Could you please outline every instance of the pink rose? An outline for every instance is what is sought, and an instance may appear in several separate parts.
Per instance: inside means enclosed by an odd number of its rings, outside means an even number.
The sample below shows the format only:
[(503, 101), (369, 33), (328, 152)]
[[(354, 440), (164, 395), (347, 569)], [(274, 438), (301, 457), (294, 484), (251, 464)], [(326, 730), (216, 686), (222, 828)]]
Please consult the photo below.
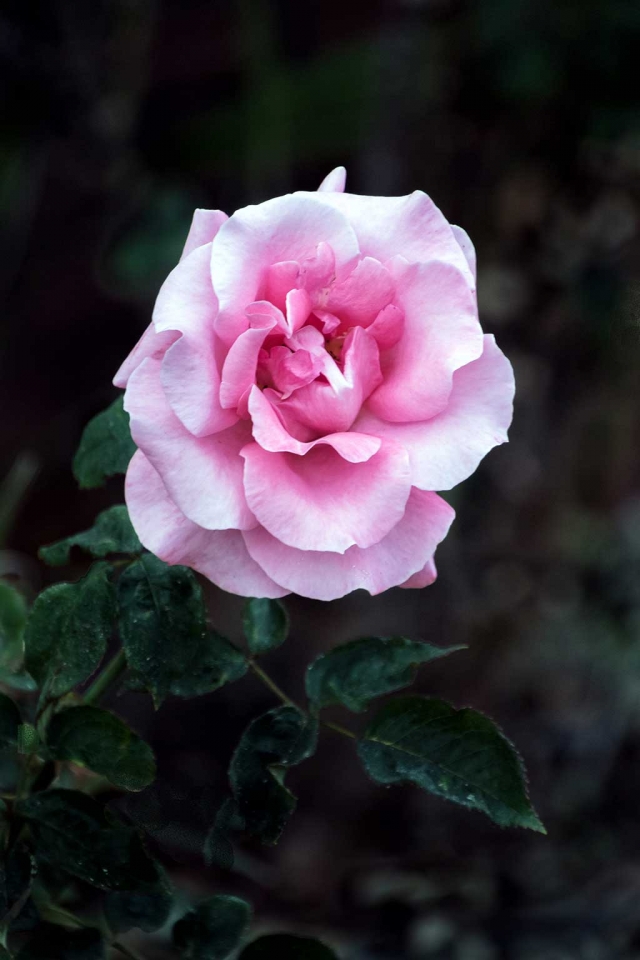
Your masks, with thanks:
[(327, 177), (317, 193), (299, 192), (239, 210), (230, 218), (218, 211), (197, 210), (181, 260), (160, 289), (151, 324), (116, 375), (115, 384), (126, 388), (125, 404), (137, 448), (126, 477), (126, 499), (134, 527), (145, 547), (167, 562), (190, 565), (228, 592), (278, 598), (290, 592), (329, 601), (362, 587), (374, 595), (394, 586), (422, 587), (435, 580), (434, 551), (452, 523), (455, 511), (433, 491), (451, 488), (471, 474), (487, 451), (506, 440), (515, 386), (511, 366), (490, 335), (483, 335), (477, 316), (474, 249), (464, 230), (450, 225), (424, 192), (396, 198), (344, 194), (345, 168), (338, 168)]

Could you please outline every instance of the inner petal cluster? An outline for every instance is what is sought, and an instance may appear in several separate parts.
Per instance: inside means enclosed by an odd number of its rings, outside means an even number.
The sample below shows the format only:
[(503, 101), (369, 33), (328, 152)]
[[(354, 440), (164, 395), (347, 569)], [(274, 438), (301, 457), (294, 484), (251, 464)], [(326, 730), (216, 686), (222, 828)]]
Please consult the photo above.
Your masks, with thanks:
[(255, 384), (278, 410), (281, 419), (294, 437), (306, 441), (334, 432), (349, 430), (364, 402), (381, 383), (380, 353), (396, 345), (402, 334), (404, 315), (394, 301), (396, 292), (393, 277), (385, 265), (370, 257), (362, 257), (347, 276), (337, 280), (334, 253), (329, 243), (320, 242), (312, 256), (300, 261), (279, 261), (268, 268), (258, 298), (244, 309), (248, 327), (230, 348), (222, 370), (221, 404), (247, 419), (249, 393)]

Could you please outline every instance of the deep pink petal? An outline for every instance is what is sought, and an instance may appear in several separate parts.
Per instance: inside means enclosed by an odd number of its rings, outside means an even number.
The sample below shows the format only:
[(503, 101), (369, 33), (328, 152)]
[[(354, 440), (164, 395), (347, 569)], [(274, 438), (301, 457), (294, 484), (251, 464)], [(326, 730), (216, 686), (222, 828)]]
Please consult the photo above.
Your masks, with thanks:
[(153, 324), (151, 323), (120, 367), (113, 379), (114, 386), (124, 389), (130, 376), (140, 363), (148, 357), (161, 358), (169, 347), (181, 336), (179, 332), (170, 330), (157, 333)]
[(454, 516), (454, 510), (436, 494), (412, 489), (403, 517), (384, 539), (365, 550), (353, 545), (343, 554), (298, 550), (285, 545), (261, 527), (243, 533), (244, 538), (251, 555), (270, 576), (278, 575), (278, 582), (293, 592), (303, 596), (326, 601), (336, 599), (357, 589), (366, 589), (372, 596), (403, 583), (423, 569), (433, 555), (437, 545), (446, 535)]
[(382, 381), (378, 346), (374, 338), (362, 327), (354, 327), (346, 336), (342, 354), (345, 368), (342, 372), (326, 354), (325, 376), (331, 376), (331, 382), (316, 380), (297, 390), (278, 407), (284, 422), (295, 430), (294, 423), (298, 423), (312, 430), (315, 436), (347, 431), (352, 425), (366, 399)]
[(319, 192), (344, 192), (346, 184), (346, 168), (343, 166), (338, 166), (331, 171), (322, 181), (318, 189)]
[(217, 301), (211, 285), (210, 272), (211, 243), (196, 248), (175, 267), (160, 290), (153, 313), (153, 320), (156, 331), (179, 331), (182, 335), (166, 352), (162, 365), (162, 382), (167, 399), (176, 415), (187, 429), (196, 436), (202, 437), (227, 428), (237, 420), (235, 412), (222, 409), (219, 398), (220, 376), (215, 354), (215, 339), (213, 323), (217, 310)]
[(354, 425), (354, 429), (397, 440), (404, 445), (410, 456), (413, 484), (425, 490), (448, 490), (472, 474), (482, 459), (494, 446), (506, 442), (513, 411), (514, 379), (511, 364), (496, 344), (493, 335), (485, 335), (483, 353), (480, 357), (456, 371), (453, 377), (453, 386), (446, 409), (428, 421), (403, 424), (384, 422), (365, 409)]
[(384, 381), (369, 399), (370, 409), (380, 417), (390, 421), (421, 421), (434, 416), (445, 408), (451, 390), (453, 371), (478, 357), (482, 351), (482, 331), (478, 321), (475, 294), (470, 287), (467, 277), (450, 264), (438, 261), (420, 264), (409, 264), (400, 257), (390, 263), (396, 283), (396, 303), (404, 312), (404, 333), (396, 346), (382, 355)]
[(324, 241), (330, 245), (336, 258), (337, 267), (346, 272), (352, 268), (358, 256), (358, 246), (354, 232), (343, 215), (319, 199), (325, 194), (311, 194), (307, 196), (289, 195), (241, 209), (222, 225), (213, 243), (211, 270), (214, 288), (219, 301), (219, 311), (215, 326), (220, 337), (229, 345), (247, 328), (246, 305), (264, 297), (266, 289), (266, 275), (269, 267), (282, 261), (298, 261), (314, 255), (319, 242)]
[(381, 446), (380, 438), (352, 431), (345, 433), (336, 433), (308, 442), (302, 442), (291, 434), (282, 422), (274, 405), (266, 395), (270, 391), (261, 391), (255, 386), (249, 396), (248, 407), (253, 423), (253, 437), (264, 450), (271, 452), (288, 452), (303, 456), (310, 450), (317, 446), (327, 445), (331, 447), (344, 459), (352, 463), (361, 463), (368, 460), (377, 453)]
[(174, 414), (165, 397), (160, 378), (160, 362), (147, 358), (130, 377), (125, 397), (125, 408), (130, 415), (131, 432), (134, 442), (146, 455), (160, 475), (172, 499), (190, 520), (209, 529), (248, 529), (256, 523), (244, 496), (242, 479), (244, 463), (239, 452), (250, 438), (250, 425), (244, 421), (211, 436), (197, 438), (190, 434)]
[(355, 543), (364, 547), (378, 543), (402, 517), (410, 490), (410, 474), (407, 454), (400, 445), (387, 441), (374, 456), (362, 463), (349, 463), (328, 445), (317, 445), (303, 456), (290, 453), (274, 453), (266, 451), (257, 443), (251, 443), (241, 451), (245, 461), (244, 485), (248, 503), (259, 522), (272, 534), (287, 545), (303, 550), (343, 552)]
[(367, 332), (375, 339), (378, 344), (380, 350), (386, 350), (392, 348), (399, 342), (404, 330), (404, 314), (398, 307), (393, 304), (388, 304), (377, 316), (373, 323), (367, 328)]
[(226, 591), (243, 596), (278, 598), (290, 592), (275, 583), (249, 555), (241, 533), (235, 530), (206, 530), (186, 518), (170, 498), (158, 473), (139, 449), (130, 462), (125, 483), (125, 497), (131, 520), (138, 536), (145, 547), (168, 564), (183, 564), (196, 570)]
[(429, 197), (420, 190), (403, 197), (375, 197), (333, 192), (324, 192), (317, 194), (299, 193), (294, 196), (317, 196), (325, 203), (342, 212), (355, 230), (362, 255), (373, 257), (383, 263), (399, 254), (411, 262), (425, 262), (431, 260), (442, 260), (456, 266), (473, 282), (467, 260), (456, 239), (447, 220)]
[(228, 218), (227, 214), (218, 210), (196, 209), (193, 215), (192, 223), (189, 231), (181, 257), (181, 261), (198, 247), (211, 242), (217, 233), (220, 227)]

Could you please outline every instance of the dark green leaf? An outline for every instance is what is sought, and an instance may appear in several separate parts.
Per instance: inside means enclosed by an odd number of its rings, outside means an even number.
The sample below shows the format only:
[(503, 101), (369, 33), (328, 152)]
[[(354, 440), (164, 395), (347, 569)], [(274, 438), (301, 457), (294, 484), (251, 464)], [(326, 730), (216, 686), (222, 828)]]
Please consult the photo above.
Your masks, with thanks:
[(246, 601), (243, 613), (243, 621), (244, 631), (251, 654), (259, 655), (280, 646), (285, 641), (288, 634), (289, 622), (286, 610), (279, 601), (265, 598), (250, 598)]
[(6, 582), (0, 580), (0, 680), (7, 685), (17, 689), (34, 690), (35, 686), (33, 679), (21, 668), (24, 654), (23, 638), (27, 617), (27, 606), (23, 595)]
[(136, 448), (131, 438), (128, 415), (123, 406), (122, 394), (105, 410), (92, 419), (84, 429), (79, 446), (73, 461), (73, 473), (81, 489), (87, 489), (103, 485), (108, 477), (126, 472), (129, 462)]
[(235, 832), (243, 831), (245, 827), (245, 822), (238, 812), (234, 799), (228, 798), (223, 803), (218, 811), (213, 825), (206, 837), (203, 849), (204, 860), (207, 866), (215, 865), (223, 869), (231, 870), (234, 863), (234, 852), (230, 837)]
[(135, 554), (141, 552), (142, 546), (131, 524), (126, 506), (116, 505), (104, 511), (97, 516), (94, 526), (89, 529), (57, 542), (40, 548), (39, 557), (51, 566), (60, 566), (69, 562), (71, 548), (77, 546), (88, 552), (92, 557), (102, 558), (115, 553)]
[(0, 692), (0, 748), (17, 743), (18, 731), (21, 721), (20, 713), (16, 704), (9, 697)]
[(105, 898), (104, 913), (110, 928), (117, 933), (125, 932), (136, 927), (146, 932), (152, 932), (163, 926), (168, 920), (173, 901), (173, 894), (171, 885), (162, 867), (154, 861), (156, 876), (153, 882), (140, 883), (134, 890), (112, 892)]
[(34, 755), (38, 750), (41, 743), (37, 729), (33, 724), (27, 723), (22, 723), (18, 729), (17, 744), (18, 753), (25, 755)]
[(17, 960), (103, 960), (106, 956), (106, 949), (100, 930), (93, 928), (85, 928), (74, 930), (48, 923), (42, 923), (37, 929), (34, 935), (22, 949), (17, 956)]
[(95, 563), (86, 576), (78, 582), (57, 584), (45, 590), (37, 597), (28, 620), (25, 633), (26, 668), (50, 697), (59, 697), (89, 677), (97, 668), (104, 655), (108, 639), (112, 631), (115, 617), (115, 589), (109, 578), (111, 568), (105, 563)]
[(276, 843), (290, 815), (296, 807), (296, 799), (283, 783), (286, 768), (297, 764), (314, 753), (317, 741), (317, 721), (306, 716), (293, 706), (283, 706), (271, 710), (252, 721), (244, 733), (232, 758), (229, 770), (230, 783), (238, 814), (243, 818), (246, 830), (266, 843)]
[(358, 752), (368, 772), (374, 780), (386, 784), (409, 781), (437, 795), (484, 813), (501, 826), (522, 826), (541, 832), (545, 832), (528, 799), (523, 765), (515, 749), (491, 720), (472, 709), (457, 710), (445, 701), (414, 696), (397, 699), (385, 705), (375, 717), (358, 746)]
[(316, 939), (286, 934), (271, 934), (263, 936), (252, 942), (241, 952), (238, 960), (337, 960), (337, 955), (327, 946)]
[(23, 845), (19, 844), (13, 846), (0, 863), (0, 928), (5, 924), (10, 924), (11, 930), (22, 930), (29, 929), (29, 922), (25, 925), (20, 922), (23, 911), (33, 920), (35, 909), (33, 903), (29, 899), (34, 865), (27, 849)]
[(151, 554), (145, 554), (123, 572), (118, 585), (121, 637), (134, 682), (150, 691), (157, 707), (169, 693), (183, 697), (196, 696), (216, 689), (225, 683), (237, 679), (246, 672), (247, 666), (242, 654), (223, 638), (207, 627), (201, 589), (192, 571), (183, 566), (168, 566)]
[(216, 895), (199, 904), (195, 910), (188, 913), (173, 926), (173, 943), (183, 960), (224, 960), (239, 944), (249, 924), (251, 916), (251, 908), (247, 902), (232, 896)]
[(71, 761), (85, 766), (106, 778), (116, 786), (127, 790), (138, 791), (149, 785), (155, 778), (155, 760), (151, 748), (118, 717), (108, 711), (90, 705), (81, 705), (66, 709), (54, 715), (48, 727), (47, 736), (48, 745), (53, 757), (58, 760)]
[(342, 704), (354, 712), (366, 710), (372, 699), (408, 686), (414, 681), (418, 664), (442, 657), (464, 648), (459, 646), (447, 648), (440, 648), (427, 643), (413, 641), (403, 637), (369, 637), (353, 641), (333, 649), (320, 657), (308, 667), (306, 678), (307, 695), (317, 709), (335, 704)]
[(145, 852), (137, 832), (124, 824), (87, 795), (75, 790), (50, 789), (21, 801), (17, 804), (17, 814), (28, 823), (35, 841), (34, 847), (36, 859), (104, 890), (134, 890), (142, 883), (153, 882), (156, 874), (153, 862)]

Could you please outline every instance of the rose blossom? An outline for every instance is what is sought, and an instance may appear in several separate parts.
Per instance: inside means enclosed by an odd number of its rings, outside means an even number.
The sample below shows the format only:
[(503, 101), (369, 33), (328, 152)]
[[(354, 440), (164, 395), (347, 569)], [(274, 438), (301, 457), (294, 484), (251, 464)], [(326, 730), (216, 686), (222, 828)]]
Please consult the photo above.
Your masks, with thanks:
[(422, 587), (435, 580), (434, 551), (449, 529), (455, 511), (433, 491), (449, 489), (470, 475), (491, 447), (506, 440), (515, 388), (511, 366), (490, 335), (483, 335), (477, 316), (474, 248), (464, 231), (450, 224), (422, 191), (399, 199), (344, 194), (345, 168), (338, 168), (326, 178), (317, 193), (299, 192), (239, 210), (229, 218), (220, 211), (196, 210), (181, 260), (160, 289), (151, 324), (116, 375), (115, 385), (126, 388), (125, 403), (137, 449), (127, 472), (126, 498), (132, 522), (144, 546), (169, 564), (187, 564), (227, 591), (250, 596), (279, 597), (291, 592), (328, 601), (361, 587), (375, 595), (393, 586)]

